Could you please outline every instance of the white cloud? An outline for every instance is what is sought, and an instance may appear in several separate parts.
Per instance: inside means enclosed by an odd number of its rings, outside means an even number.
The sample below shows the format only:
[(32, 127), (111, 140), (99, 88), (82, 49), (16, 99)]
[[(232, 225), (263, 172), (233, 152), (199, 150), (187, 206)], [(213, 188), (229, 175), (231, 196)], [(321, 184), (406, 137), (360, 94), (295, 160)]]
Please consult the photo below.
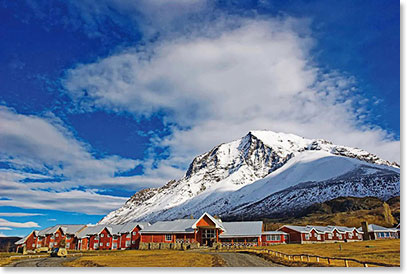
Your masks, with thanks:
[(112, 176), (117, 172), (129, 170), (135, 167), (137, 163), (136, 161), (115, 156), (111, 156), (99, 159), (96, 159), (91, 153), (87, 145), (78, 141), (62, 124), (60, 120), (51, 114), (46, 117), (19, 114), (7, 107), (0, 106), (0, 161), (7, 162), (18, 168), (24, 167), (34, 169), (39, 172), (51, 175), (62, 175), (71, 178), (77, 179), (90, 177), (94, 179), (101, 177)]
[(37, 213), (22, 213), (12, 212), (8, 212), (6, 213), (0, 213), (0, 216), (11, 217), (18, 217), (35, 216), (40, 216), (45, 214)]
[(266, 129), (294, 133), (310, 138), (324, 138), (339, 144), (363, 148), (388, 160), (400, 161), (400, 143), (381, 128), (363, 125), (361, 118), (367, 113), (357, 89), (356, 80), (335, 71), (327, 72), (320, 70), (310, 54), (310, 50), (315, 42), (310, 37), (306, 21), (300, 21), (290, 18), (270, 19), (253, 19), (225, 18), (209, 26), (204, 24), (198, 33), (193, 32), (171, 39), (160, 40), (144, 48), (135, 48), (103, 59), (95, 63), (80, 65), (68, 72), (65, 83), (68, 94), (79, 104), (82, 111), (90, 111), (95, 108), (130, 112), (138, 116), (148, 116), (158, 111), (165, 111), (167, 122), (172, 125), (172, 135), (156, 140), (156, 145), (169, 147), (170, 158), (161, 162), (161, 167), (186, 166), (196, 154), (207, 151), (217, 144), (239, 138), (252, 129)]
[(5, 219), (0, 218), (0, 226), (14, 227), (19, 228), (26, 228), (35, 227), (39, 227), (39, 225), (37, 223), (33, 222), (26, 222), (22, 223), (18, 222), (12, 222)]
[(0, 227), (0, 230), (12, 230), (12, 228), (8, 227)]
[(128, 198), (119, 197), (108, 195), (103, 195), (96, 193), (92, 190), (76, 190), (66, 189), (59, 191), (52, 189), (42, 189), (29, 184), (18, 182), (12, 179), (10, 180), (6, 177), (0, 177), (0, 188), (2, 191), (2, 197), (6, 197), (10, 199), (0, 199), (0, 206), (10, 206), (33, 209), (46, 209), (73, 212), (80, 212), (90, 214), (104, 214), (121, 206)]

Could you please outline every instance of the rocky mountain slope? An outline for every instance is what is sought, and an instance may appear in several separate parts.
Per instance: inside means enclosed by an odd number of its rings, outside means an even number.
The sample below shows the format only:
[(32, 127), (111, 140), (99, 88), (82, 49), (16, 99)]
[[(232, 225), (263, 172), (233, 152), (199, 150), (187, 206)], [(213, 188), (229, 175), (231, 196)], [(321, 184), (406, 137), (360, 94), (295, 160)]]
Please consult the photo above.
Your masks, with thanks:
[(327, 141), (307, 139), (292, 134), (278, 133), (270, 131), (251, 131), (241, 139), (218, 146), (194, 159), (183, 178), (177, 181), (171, 181), (162, 187), (142, 190), (134, 195), (119, 209), (108, 214), (100, 223), (122, 223), (133, 220), (155, 221), (187, 217), (192, 214), (197, 216), (206, 211), (223, 217), (234, 216), (238, 218), (245, 218), (249, 216), (267, 216), (308, 206), (315, 202), (321, 202), (341, 196), (375, 196), (381, 198), (388, 198), (399, 195), (399, 166), (395, 163), (391, 163), (361, 149), (335, 145)]

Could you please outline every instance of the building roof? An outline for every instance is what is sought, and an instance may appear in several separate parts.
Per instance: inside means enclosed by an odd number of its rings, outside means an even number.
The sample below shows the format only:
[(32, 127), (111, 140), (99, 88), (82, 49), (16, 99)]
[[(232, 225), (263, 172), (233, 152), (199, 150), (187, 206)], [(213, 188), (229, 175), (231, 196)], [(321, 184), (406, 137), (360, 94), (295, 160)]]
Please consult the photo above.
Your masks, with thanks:
[(29, 236), (34, 233), (35, 235), (36, 236), (37, 236), (39, 231), (37, 230), (33, 230), (33, 231), (23, 238), (15, 242), (14, 244), (18, 245), (20, 244), (24, 244)]
[(288, 234), (282, 231), (264, 231), (260, 234), (265, 235), (288, 235)]
[(289, 225), (285, 225), (280, 228), (278, 229), (280, 229), (284, 227), (291, 229), (298, 232), (304, 233), (308, 233), (312, 230), (312, 226), (311, 228), (307, 226), (299, 226)]
[(43, 236), (56, 233), (60, 227), (64, 234), (69, 234), (74, 235), (80, 231), (86, 225), (67, 225), (63, 224), (65, 225), (55, 225), (44, 229), (39, 231), (39, 236)]
[(223, 222), (222, 224), (224, 229), (223, 233), (219, 235), (220, 238), (237, 237), (241, 236), (242, 237), (247, 237), (252, 236), (257, 237), (261, 235), (262, 234), (262, 230), (263, 222), (261, 221), (250, 221), (246, 222)]
[(113, 228), (105, 225), (89, 225), (84, 229), (80, 231), (77, 235), (78, 238), (83, 238), (91, 235), (95, 235), (100, 233), (106, 228), (109, 232), (111, 234), (113, 233), (112, 229)]
[[(368, 232), (397, 232), (397, 229), (392, 228), (388, 228), (384, 227), (374, 224), (369, 224), (368, 227)], [(358, 230), (362, 230), (361, 226), (360, 228), (359, 226)]]
[(209, 213), (205, 212), (201, 217), (196, 220), (196, 221), (192, 226), (193, 229), (195, 229), (197, 228), (197, 224), (200, 220), (206, 216), (214, 223), (216, 228), (220, 228), (220, 229), (224, 230), (223, 224), (221, 220), (219, 219), (217, 219), (210, 215)]
[(141, 234), (150, 233), (167, 233), (165, 232), (172, 233), (193, 233), (194, 231), (195, 230), (191, 227), (196, 223), (197, 219), (177, 219), (179, 220), (167, 221), (159, 221), (149, 226), (145, 227), (144, 228), (144, 229), (140, 231)]

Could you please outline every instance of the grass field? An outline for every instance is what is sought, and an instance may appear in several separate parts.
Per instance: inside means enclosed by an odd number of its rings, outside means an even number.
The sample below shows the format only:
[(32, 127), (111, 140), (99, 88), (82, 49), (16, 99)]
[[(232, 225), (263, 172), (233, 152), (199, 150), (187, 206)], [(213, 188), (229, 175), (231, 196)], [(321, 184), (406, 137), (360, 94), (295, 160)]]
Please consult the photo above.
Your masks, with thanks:
[(76, 267), (96, 267), (100, 266), (113, 267), (204, 267), (219, 266), (220, 262), (216, 260), (215, 256), (208, 254), (204, 254), (193, 252), (189, 252), (170, 250), (130, 250), (113, 253), (102, 253), (97, 256), (93, 255), (85, 255), (74, 261), (66, 263), (65, 266)]
[(16, 259), (11, 258), (11, 256), (20, 255), (22, 254), (19, 254), (11, 252), (0, 252), (0, 267), (4, 266), (10, 263), (14, 260)]
[[(342, 243), (301, 244), (293, 244), (277, 245), (261, 248), (266, 248), (288, 254), (306, 254), (330, 257), (349, 258), (365, 261), (385, 263), (395, 265), (400, 265), (400, 239), (395, 240), (388, 240), (366, 241)], [(338, 261), (333, 263), (339, 266), (343, 266), (343, 262)], [(350, 266), (361, 266), (360, 264), (350, 263)]]

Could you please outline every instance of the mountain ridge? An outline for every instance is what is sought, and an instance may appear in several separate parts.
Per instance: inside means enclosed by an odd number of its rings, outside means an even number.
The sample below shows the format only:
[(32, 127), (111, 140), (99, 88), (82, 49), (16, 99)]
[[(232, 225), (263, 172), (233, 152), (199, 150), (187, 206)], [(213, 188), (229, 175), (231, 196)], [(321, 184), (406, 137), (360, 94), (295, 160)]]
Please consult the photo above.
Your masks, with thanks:
[[(279, 187), (283, 189), (303, 182), (302, 178), (321, 180), (332, 179), (363, 166), (363, 170), (359, 172), (359, 176), (377, 172), (377, 168), (393, 171), (395, 177), (399, 176), (399, 165), (379, 158), (375, 155), (361, 149), (335, 145), (323, 139), (307, 139), (293, 134), (277, 133), (270, 131), (250, 131), (247, 135), (237, 140), (216, 146), (208, 152), (199, 155), (193, 159), (186, 172), (184, 177), (177, 181), (173, 180), (161, 187), (145, 189), (136, 193), (119, 209), (110, 213), (99, 222), (102, 223), (121, 223), (132, 220), (154, 221), (185, 217), (194, 213), (199, 214), (198, 210), (210, 209), (217, 214), (221, 211), (216, 209), (217, 205), (229, 211), (230, 207), (218, 202), (235, 203), (237, 208), (243, 200), (237, 198), (231, 199), (238, 194), (249, 190), (263, 187), (265, 194), (270, 194), (272, 188), (275, 193)], [(292, 182), (286, 183), (277, 180), (280, 173), (287, 177), (292, 178)], [(253, 192), (248, 196), (247, 201), (260, 195)], [(311, 170), (316, 167), (320, 167), (320, 173)], [(338, 165), (340, 170), (335, 170), (334, 165)], [(228, 214), (225, 210), (222, 214)]]

